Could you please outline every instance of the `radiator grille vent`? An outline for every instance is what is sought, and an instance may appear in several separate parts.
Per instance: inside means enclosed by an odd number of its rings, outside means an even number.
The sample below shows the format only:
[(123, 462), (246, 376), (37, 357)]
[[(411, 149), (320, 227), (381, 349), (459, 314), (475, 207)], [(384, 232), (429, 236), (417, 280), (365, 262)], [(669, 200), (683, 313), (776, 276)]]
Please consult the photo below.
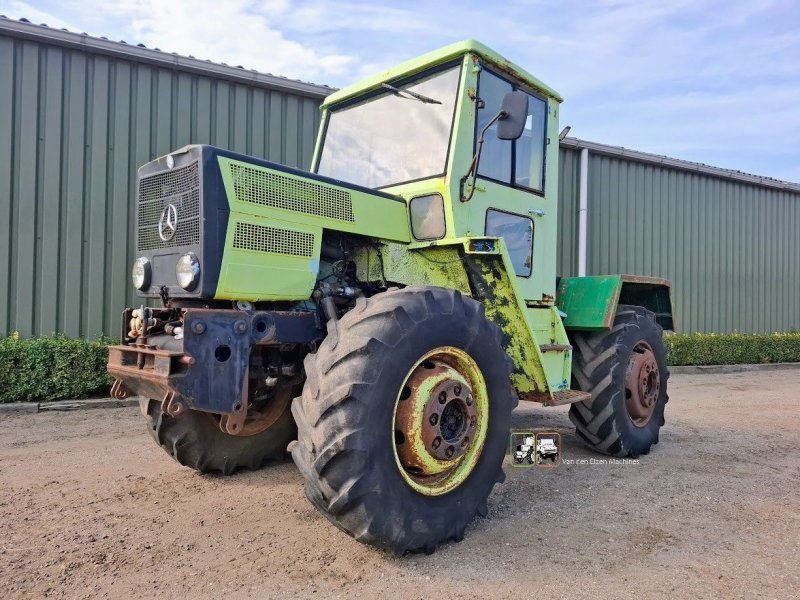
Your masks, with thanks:
[(313, 256), (314, 238), (313, 234), (248, 223), (240, 223), (236, 224), (233, 244), (234, 248), (256, 251), (308, 257)]
[[(137, 250), (143, 251), (200, 244), (200, 183), (198, 162), (183, 167), (148, 176), (139, 180), (137, 203)], [(174, 237), (164, 242), (159, 235), (159, 221), (164, 210), (170, 204), (174, 205), (177, 212), (177, 223)]]
[(339, 220), (353, 222), (352, 200), (349, 192), (281, 175), (277, 173), (253, 168), (231, 162), (230, 167), (236, 198), (241, 201)]

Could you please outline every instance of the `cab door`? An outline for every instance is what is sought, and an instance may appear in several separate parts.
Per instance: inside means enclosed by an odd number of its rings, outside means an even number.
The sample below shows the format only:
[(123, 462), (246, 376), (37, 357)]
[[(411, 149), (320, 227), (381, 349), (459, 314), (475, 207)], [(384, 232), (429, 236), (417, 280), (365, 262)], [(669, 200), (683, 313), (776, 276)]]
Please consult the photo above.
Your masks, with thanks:
[(546, 99), (485, 67), (479, 73), (476, 133), (480, 131), (499, 112), (504, 95), (511, 91), (520, 90), (528, 94), (528, 114), (524, 131), (519, 139), (511, 141), (497, 139), (495, 126), (487, 130), (478, 168), (478, 196), (484, 211), (484, 234), (503, 238), (517, 277), (517, 282), (525, 300), (537, 302), (551, 287), (537, 274), (537, 259), (550, 260), (550, 256), (537, 256), (537, 232), (546, 226), (547, 213), (545, 199), (545, 162), (547, 138), (547, 103)]

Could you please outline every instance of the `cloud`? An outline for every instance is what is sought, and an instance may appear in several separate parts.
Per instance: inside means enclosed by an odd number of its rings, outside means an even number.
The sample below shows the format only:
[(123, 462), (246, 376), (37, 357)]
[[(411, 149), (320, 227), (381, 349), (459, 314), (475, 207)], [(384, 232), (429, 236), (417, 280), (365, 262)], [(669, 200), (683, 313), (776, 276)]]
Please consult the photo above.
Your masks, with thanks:
[(800, 6), (794, 0), (762, 0), (753, 3), (724, 0), (603, 0), (555, 3), (550, 0), (506, 0), (499, 6), (471, 0), (418, 0), (357, 2), (353, 0), (196, 0), (124, 0), (104, 5), (102, 11), (87, 0), (45, 0), (35, 3), (0, 0), (2, 13), (108, 37), (280, 75), (340, 86), (461, 38), (478, 38), (562, 93), (566, 100), (561, 112), (563, 125), (572, 125), (575, 136), (700, 161), (724, 167), (797, 180), (800, 151), (800, 111), (795, 110), (800, 91)]
[(124, 0), (108, 5), (106, 10), (117, 18), (130, 18), (132, 35), (150, 46), (157, 46), (165, 50), (221, 61), (276, 74), (297, 78), (317, 80), (341, 73), (356, 60), (353, 55), (334, 51), (319, 50), (289, 38), (279, 29), (282, 14), (289, 10), (289, 3), (284, 1), (253, 2), (245, 0), (173, 0), (166, 2), (159, 0)]
[(45, 24), (50, 27), (80, 32), (84, 31), (79, 26), (48, 11), (36, 7), (27, 2), (14, 0), (9, 2), (0, 2), (0, 14), (3, 14), (10, 18), (25, 18), (35, 24)]

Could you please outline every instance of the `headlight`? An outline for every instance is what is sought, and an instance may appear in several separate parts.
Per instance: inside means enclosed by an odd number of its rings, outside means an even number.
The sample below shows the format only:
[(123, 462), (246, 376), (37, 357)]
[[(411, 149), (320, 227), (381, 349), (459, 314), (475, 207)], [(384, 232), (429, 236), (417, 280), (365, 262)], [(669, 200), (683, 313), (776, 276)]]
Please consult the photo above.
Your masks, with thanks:
[(139, 290), (144, 290), (148, 288), (150, 284), (151, 274), (151, 270), (150, 261), (144, 257), (139, 257), (134, 261), (131, 273), (131, 277), (134, 287)]
[(440, 239), (444, 237), (446, 232), (444, 206), (442, 196), (438, 194), (429, 195), (416, 197), (411, 200), (409, 206), (411, 226), (413, 236), (419, 240), (429, 240)]
[(190, 252), (181, 256), (176, 265), (176, 277), (180, 286), (188, 291), (196, 287), (200, 277), (200, 266), (199, 261), (195, 254)]

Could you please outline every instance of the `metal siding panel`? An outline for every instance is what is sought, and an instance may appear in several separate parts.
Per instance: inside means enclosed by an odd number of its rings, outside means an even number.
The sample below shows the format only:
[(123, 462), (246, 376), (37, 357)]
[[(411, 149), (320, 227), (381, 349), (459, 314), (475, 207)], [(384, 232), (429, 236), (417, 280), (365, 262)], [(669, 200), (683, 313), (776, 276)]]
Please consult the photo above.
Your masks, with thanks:
[(587, 275), (595, 275), (601, 272), (599, 266), (601, 249), (605, 250), (600, 241), (608, 237), (601, 231), (603, 215), (601, 185), (607, 182), (607, 177), (603, 180), (603, 157), (594, 155), (590, 153), (588, 167), (588, 191), (589, 205), (587, 229), (587, 250), (588, 254), (586, 267)]
[(12, 223), (14, 156), (14, 132), (13, 127), (15, 108), (14, 96), (16, 90), (15, 63), (16, 45), (12, 39), (0, 38), (0, 81), (9, 82), (5, 85), (0, 85), (0, 336), (6, 336), (12, 331), (13, 323), (10, 313), (10, 298), (12, 294), (11, 273)]
[(266, 129), (266, 119), (267, 113), (266, 96), (264, 91), (259, 89), (253, 89), (252, 102), (251, 106), (252, 114), (251, 151), (252, 155), (261, 158), (265, 158), (266, 154), (266, 142), (267, 138)]
[(41, 104), (44, 115), (42, 163), (40, 167), (42, 174), (41, 203), (42, 207), (41, 254), (38, 277), (40, 293), (38, 297), (39, 326), (37, 333), (47, 335), (59, 332), (59, 303), (62, 280), (60, 255), (61, 237), (61, 206), (63, 201), (61, 179), (62, 168), (63, 88), (63, 54), (60, 48), (46, 48), (46, 74), (44, 94)]
[(229, 122), (230, 120), (230, 87), (227, 83), (221, 82), (215, 82), (214, 89), (214, 101), (212, 135), (212, 144), (224, 147), (229, 147), (231, 143)]
[(110, 135), (109, 190), (110, 215), (109, 226), (109, 255), (106, 262), (107, 275), (109, 287), (105, 300), (107, 317), (104, 326), (104, 333), (114, 332), (118, 326), (118, 320), (122, 307), (126, 306), (130, 293), (130, 283), (127, 275), (133, 260), (133, 233), (129, 216), (129, 206), (133, 205), (134, 198), (130, 187), (131, 113), (131, 69), (127, 63), (118, 62), (115, 69), (114, 92), (114, 112)]
[[(695, 330), (699, 319), (700, 305), (698, 301), (698, 288), (701, 277), (699, 271), (704, 267), (698, 256), (699, 247), (698, 242), (700, 228), (702, 221), (702, 206), (699, 201), (699, 192), (694, 174), (684, 173), (683, 177), (687, 190), (685, 213), (684, 220), (691, 233), (688, 247), (689, 251), (687, 265), (688, 285), (687, 289), (689, 293), (688, 297), (690, 304), (690, 318), (689, 325), (691, 330)], [(692, 214), (695, 218), (691, 219)]]
[(172, 117), (174, 130), (173, 136), (174, 141), (172, 150), (182, 147), (191, 143), (192, 139), (192, 133), (191, 129), (192, 123), (193, 89), (193, 78), (189, 75), (185, 73), (180, 73), (175, 76), (174, 108)]
[(249, 120), (248, 107), (248, 89), (241, 85), (235, 85), (232, 90), (233, 101), (232, 124), (232, 130), (231, 135), (233, 139), (232, 150), (243, 153), (248, 153), (248, 124)]
[(300, 99), (301, 111), (301, 116), (299, 124), (302, 142), (300, 150), (299, 167), (303, 169), (310, 169), (312, 156), (316, 137), (316, 128), (314, 127), (315, 113), (317, 112), (315, 101), (308, 99)]
[(200, 77), (197, 83), (197, 94), (195, 124), (194, 143), (205, 144), (211, 144), (212, 114), (212, 82), (208, 78)]
[(277, 92), (269, 92), (268, 144), (267, 159), (276, 162), (285, 162), (285, 148), (284, 144), (285, 134), (285, 95)]
[(87, 238), (87, 259), (84, 265), (85, 295), (83, 322), (83, 333), (92, 336), (100, 334), (105, 320), (104, 301), (107, 290), (105, 278), (106, 244), (106, 187), (108, 152), (108, 122), (109, 114), (108, 97), (109, 91), (108, 60), (102, 57), (94, 57), (90, 70), (91, 103), (89, 107), (89, 136), (90, 144), (86, 153), (87, 163), (88, 187), (86, 224), (88, 225)]
[(22, 44), (19, 66), (21, 71), (17, 100), (19, 105), (15, 136), (17, 155), (26, 159), (17, 161), (15, 193), (11, 201), (16, 203), (12, 257), (12, 281), (16, 291), (12, 311), (17, 330), (23, 336), (33, 335), (34, 330), (35, 276), (37, 199), (37, 148), (38, 134), (39, 56), (37, 44), (26, 42)]
[(739, 189), (742, 208), (742, 224), (743, 228), (742, 235), (739, 239), (742, 263), (745, 276), (739, 281), (743, 307), (751, 307), (742, 314), (743, 320), (741, 331), (747, 333), (755, 330), (755, 312), (753, 303), (752, 288), (756, 274), (756, 256), (753, 250), (752, 242), (756, 226), (753, 201), (749, 193), (743, 187)]
[(559, 153), (560, 158), (559, 179), (558, 210), (558, 231), (557, 273), (562, 276), (577, 276), (578, 225), (580, 162), (580, 153), (575, 151), (562, 148)]
[(81, 332), (82, 283), (84, 212), (84, 192), (86, 97), (86, 60), (83, 54), (70, 51), (69, 62), (69, 82), (67, 114), (68, 124), (68, 137), (66, 145), (67, 159), (66, 175), (67, 195), (65, 206), (65, 233), (64, 300), (62, 322), (63, 331), (69, 336), (79, 336)]
[(154, 87), (152, 91), (155, 114), (155, 118), (152, 122), (153, 131), (152, 136), (154, 143), (151, 149), (153, 158), (167, 154), (170, 150), (175, 149), (171, 124), (173, 116), (172, 106), (173, 92), (173, 80), (172, 73), (164, 69), (158, 69), (154, 74)]
[(287, 97), (286, 106), (285, 128), (286, 134), (284, 140), (285, 145), (284, 156), (284, 164), (294, 167), (301, 167), (301, 158), (300, 154), (301, 148), (299, 137), (300, 122), (299, 105), (298, 97)]

